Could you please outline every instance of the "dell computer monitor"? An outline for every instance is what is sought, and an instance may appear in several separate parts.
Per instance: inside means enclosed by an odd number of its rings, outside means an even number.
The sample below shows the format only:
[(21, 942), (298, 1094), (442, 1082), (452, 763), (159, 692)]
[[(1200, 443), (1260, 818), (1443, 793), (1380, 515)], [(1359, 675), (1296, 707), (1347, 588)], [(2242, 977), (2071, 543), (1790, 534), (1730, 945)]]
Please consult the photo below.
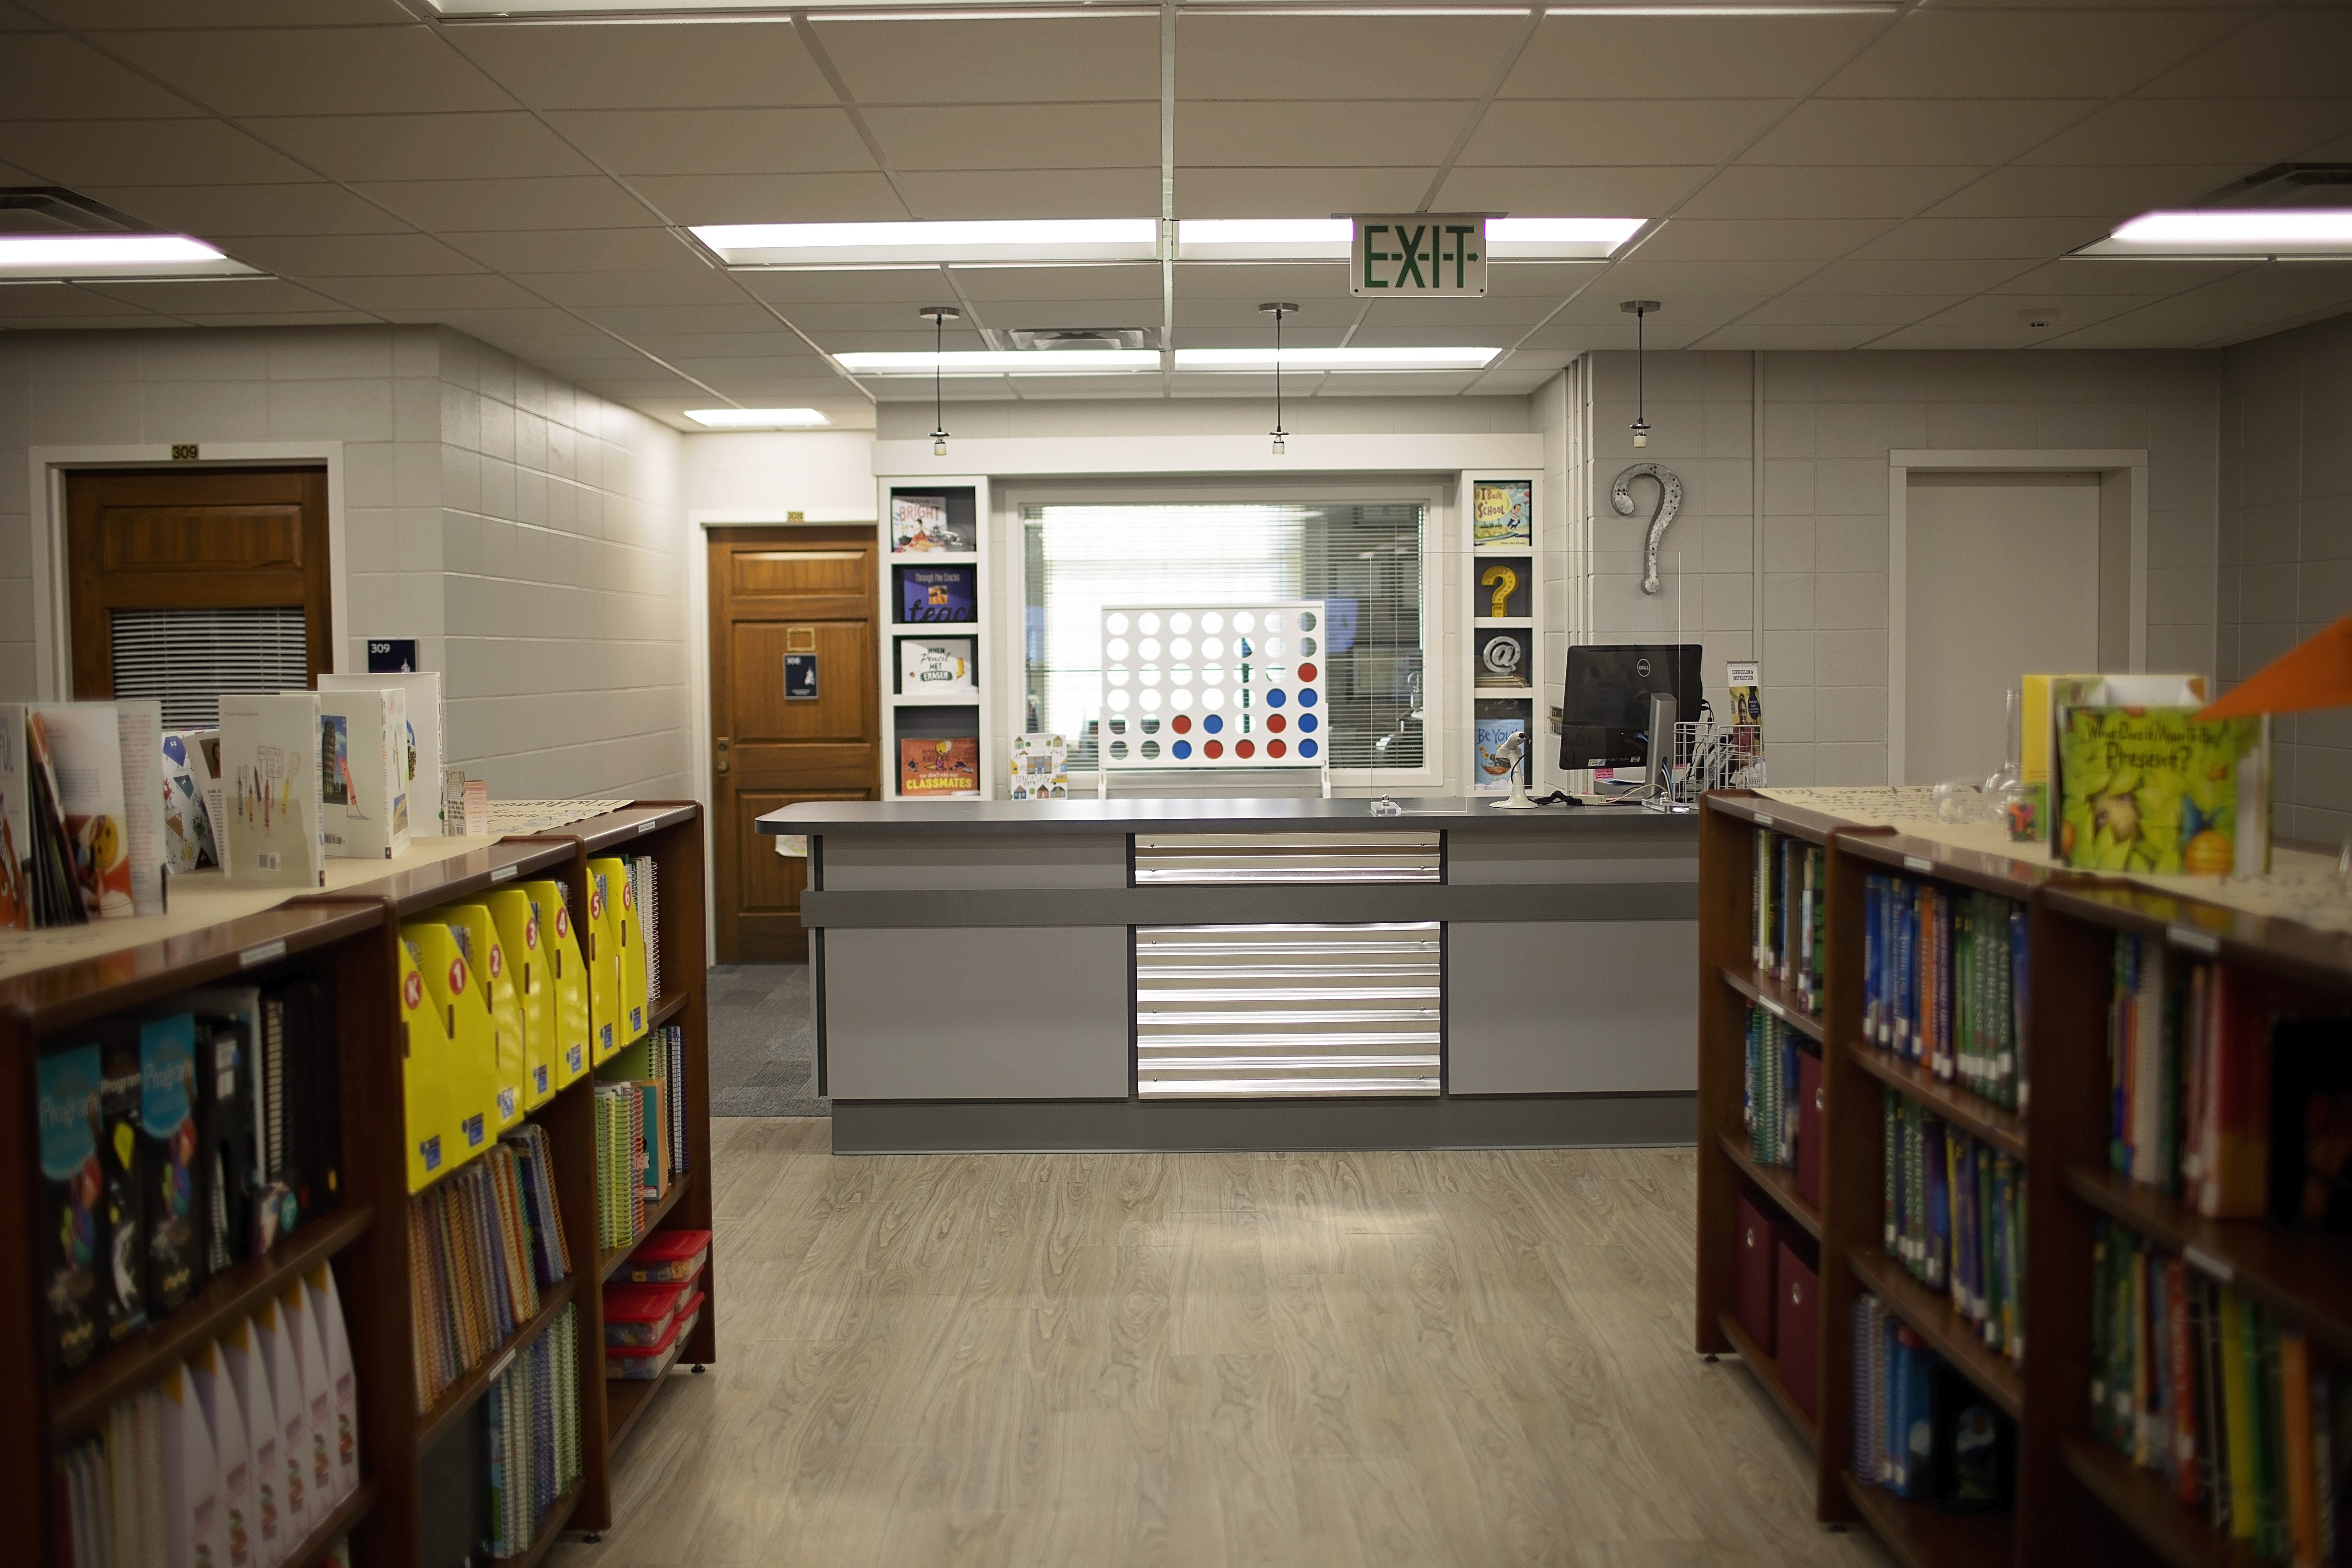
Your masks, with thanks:
[(1563, 769), (1640, 766), (1646, 763), (1646, 731), (1651, 695), (1673, 696), (1682, 720), (1697, 718), (1703, 693), (1701, 645), (1614, 645), (1570, 647), (1567, 656), (1559, 765)]

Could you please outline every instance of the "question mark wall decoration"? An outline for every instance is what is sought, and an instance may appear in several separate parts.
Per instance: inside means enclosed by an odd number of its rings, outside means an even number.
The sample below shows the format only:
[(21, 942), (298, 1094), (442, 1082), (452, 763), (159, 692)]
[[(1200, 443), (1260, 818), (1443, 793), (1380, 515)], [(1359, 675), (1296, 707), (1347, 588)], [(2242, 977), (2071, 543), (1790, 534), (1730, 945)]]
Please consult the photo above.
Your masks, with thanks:
[(1518, 574), (1513, 567), (1498, 563), (1487, 567), (1479, 578), (1480, 586), (1492, 589), (1490, 618), (1502, 619), (1507, 617), (1507, 600), (1518, 585)]
[(1611, 492), (1611, 506), (1621, 516), (1633, 516), (1635, 506), (1628, 489), (1631, 479), (1645, 475), (1660, 484), (1660, 502), (1648, 527), (1645, 553), (1645, 575), (1642, 584), (1643, 593), (1654, 595), (1662, 592), (1657, 558), (1663, 535), (1678, 512), (1682, 499), (1682, 482), (1673, 471), (1657, 463), (1641, 463), (1628, 466), (1614, 479)]

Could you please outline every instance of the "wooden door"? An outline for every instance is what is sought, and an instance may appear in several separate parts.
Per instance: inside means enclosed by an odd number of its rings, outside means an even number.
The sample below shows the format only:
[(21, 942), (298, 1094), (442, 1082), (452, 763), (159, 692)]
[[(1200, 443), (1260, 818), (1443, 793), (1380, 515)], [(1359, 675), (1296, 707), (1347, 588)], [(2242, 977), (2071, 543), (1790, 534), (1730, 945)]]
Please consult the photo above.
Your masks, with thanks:
[[(797, 916), (806, 862), (775, 853), (776, 840), (755, 832), (755, 818), (794, 801), (877, 799), (880, 778), (880, 722), (877, 656), (877, 533), (871, 526), (714, 530), (709, 536), (715, 900), (719, 962), (805, 962), (809, 942)], [(815, 655), (816, 696), (787, 698), (784, 685), (787, 653)]]
[[(221, 689), (269, 689), (308, 684), (334, 667), (325, 470), (312, 467), (86, 471), (68, 474), (67, 484), (72, 689), (77, 699), (105, 700), (120, 695), (164, 697), (168, 714), (192, 693), (202, 706)], [(144, 661), (135, 689), (117, 690), (117, 612), (216, 612), (186, 635), (185, 658)], [(265, 641), (296, 636), (283, 612), (299, 608), (299, 649), (233, 646), (244, 637)], [(180, 623), (157, 620), (125, 645), (151, 649)]]

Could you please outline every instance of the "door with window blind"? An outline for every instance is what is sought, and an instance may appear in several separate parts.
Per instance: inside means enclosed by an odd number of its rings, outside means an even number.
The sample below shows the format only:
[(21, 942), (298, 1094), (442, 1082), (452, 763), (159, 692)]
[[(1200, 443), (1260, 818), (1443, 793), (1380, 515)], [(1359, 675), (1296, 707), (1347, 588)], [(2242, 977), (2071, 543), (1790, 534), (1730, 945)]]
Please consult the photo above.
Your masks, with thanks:
[(220, 692), (299, 689), (333, 667), (325, 471), (313, 467), (85, 471), (67, 476), (71, 689), (77, 699), (160, 698), (167, 728), (215, 723)]
[(798, 916), (807, 862), (777, 854), (779, 839), (756, 833), (755, 818), (795, 801), (877, 799), (880, 779), (880, 728), (875, 615), (877, 536), (870, 526), (713, 530), (708, 545), (713, 753), (711, 757), (717, 952), (719, 962), (805, 962), (810, 945)]

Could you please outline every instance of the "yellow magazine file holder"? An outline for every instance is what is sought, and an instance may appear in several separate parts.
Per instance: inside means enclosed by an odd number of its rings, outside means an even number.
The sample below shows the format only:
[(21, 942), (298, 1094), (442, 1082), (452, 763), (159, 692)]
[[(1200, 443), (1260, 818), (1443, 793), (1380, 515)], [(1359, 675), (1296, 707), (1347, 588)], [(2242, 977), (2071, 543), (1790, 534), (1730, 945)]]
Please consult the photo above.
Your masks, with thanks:
[(418, 1191), (465, 1162), (487, 1144), (497, 1107), (488, 1017), (475, 999), (468, 967), (448, 926), (421, 920), (401, 925), (401, 1008), (408, 1037), (404, 1079), (408, 1123), (406, 1151), (410, 1191)]
[(634, 883), (626, 859), (614, 858), (592, 862), (592, 868), (602, 868), (606, 879), (608, 917), (614, 921), (616, 933), (616, 958), (619, 970), (621, 1005), (619, 1039), (623, 1047), (634, 1043), (646, 1033), (649, 1005), (646, 968), (639, 911), (635, 904)]
[(599, 858), (587, 861), (587, 941), (593, 946), (588, 960), (593, 1032), (591, 1065), (602, 1065), (629, 1040), (623, 1033), (623, 996), (617, 956), (620, 950), (617, 889), (612, 873), (620, 864), (616, 859)]
[(539, 932), (553, 993), (554, 1083), (559, 1090), (588, 1072), (593, 1026), (587, 970), (562, 888), (551, 879), (521, 883), (520, 891), (528, 897), (539, 923)]
[(501, 1132), (520, 1124), (523, 1118), (527, 1053), (520, 1007), (490, 910), (482, 903), (451, 904), (437, 911), (458, 935), (471, 960), (474, 986), (489, 1020), (496, 1089), (494, 1127)]
[(537, 917), (528, 894), (517, 887), (490, 891), (484, 900), (492, 916), (520, 1012), (526, 1072), (521, 1103), (526, 1112), (549, 1101), (560, 1086), (555, 1075), (556, 1051), (553, 990)]

